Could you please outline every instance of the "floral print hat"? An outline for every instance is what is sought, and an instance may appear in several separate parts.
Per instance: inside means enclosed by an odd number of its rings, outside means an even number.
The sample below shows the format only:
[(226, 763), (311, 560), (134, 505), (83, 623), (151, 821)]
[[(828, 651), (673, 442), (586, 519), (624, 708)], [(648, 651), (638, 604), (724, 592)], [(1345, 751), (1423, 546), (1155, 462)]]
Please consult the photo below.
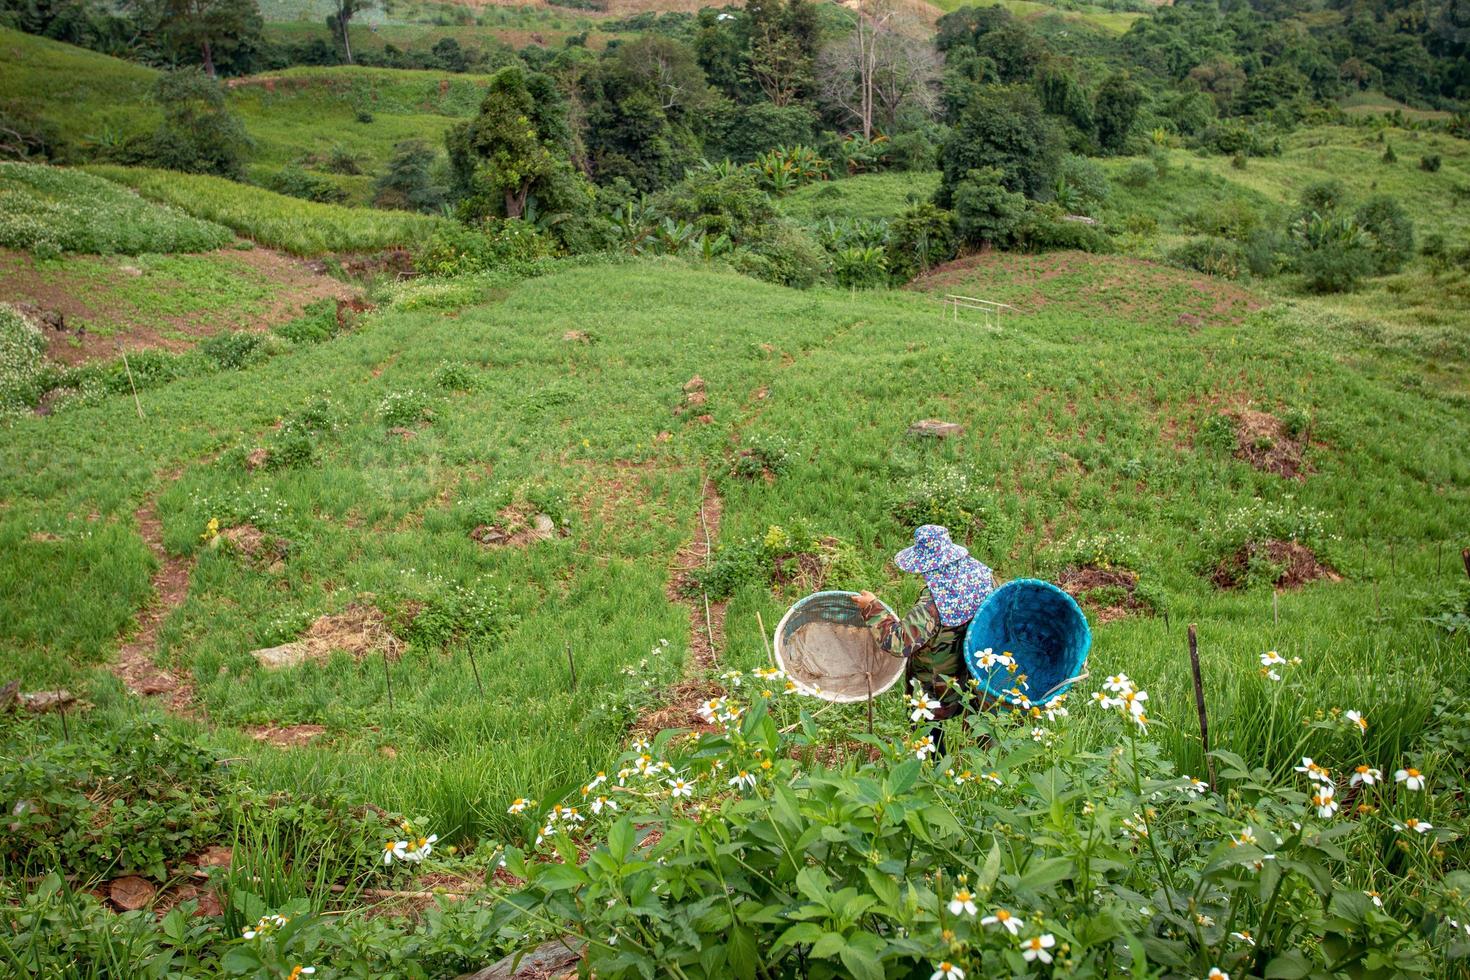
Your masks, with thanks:
[(904, 571), (923, 575), (938, 608), (941, 624), (950, 627), (959, 626), (969, 622), (996, 586), (992, 570), (970, 555), (966, 548), (952, 542), (948, 529), (937, 525), (924, 525), (915, 530), (915, 544), (899, 552), (893, 561)]

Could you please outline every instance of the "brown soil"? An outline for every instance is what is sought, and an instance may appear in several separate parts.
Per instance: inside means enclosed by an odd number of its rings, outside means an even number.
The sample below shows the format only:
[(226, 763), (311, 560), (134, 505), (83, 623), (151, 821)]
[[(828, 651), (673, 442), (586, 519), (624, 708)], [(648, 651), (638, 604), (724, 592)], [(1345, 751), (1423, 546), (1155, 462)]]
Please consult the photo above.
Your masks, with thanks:
[(139, 614), (137, 633), (120, 647), (111, 669), (131, 691), (141, 696), (166, 696), (168, 707), (176, 713), (186, 713), (192, 697), (192, 688), (185, 677), (159, 667), (152, 661), (159, 628), (170, 612), (181, 604), (187, 595), (191, 566), (187, 559), (167, 554), (162, 543), (162, 526), (152, 497), (135, 512), (141, 535), (160, 565), (151, 579), (155, 597)]
[(1231, 415), (1236, 429), (1236, 447), (1233, 456), (1248, 463), (1258, 470), (1299, 481), (1313, 470), (1303, 457), (1306, 446), (1306, 439), (1298, 439), (1290, 435), (1282, 421), (1269, 413), (1251, 410), (1244, 410)]
[(470, 533), (471, 539), (485, 547), (506, 547), (523, 548), (535, 543), (553, 539), (566, 531), (557, 527), (550, 517), (523, 505), (510, 505), (497, 513), (498, 523), (476, 526)]
[[(939, 266), (907, 287), (941, 296), (952, 291), (1008, 303), (1023, 313), (1049, 308), (1073, 311), (1085, 316), (1097, 316), (1099, 311), (1162, 327), (1194, 329), (1238, 324), (1248, 313), (1264, 305), (1263, 299), (1228, 281), (1135, 258), (1066, 251), (1035, 255), (992, 251), (967, 256)], [(1005, 327), (1006, 312), (998, 322)]]
[(284, 748), (297, 747), (311, 743), (326, 732), (325, 726), (313, 724), (297, 724), (299, 725), (279, 726), (269, 725), (244, 727), (244, 731), (254, 739)]
[(1222, 590), (1242, 587), (1245, 583), (1252, 558), (1267, 558), (1273, 565), (1283, 568), (1273, 583), (1278, 590), (1295, 589), (1315, 580), (1341, 581), (1341, 576), (1332, 568), (1319, 560), (1309, 548), (1297, 542), (1280, 540), (1272, 540), (1259, 544), (1249, 544), (1222, 559), (1218, 564), (1212, 576), (1213, 583)]
[[(248, 309), (225, 307), (187, 314), (163, 315), (134, 304), (120, 287), (136, 280), (141, 273), (134, 260), (122, 256), (90, 270), (40, 269), (28, 253), (0, 249), (0, 301), (32, 304), (46, 315), (59, 315), (66, 329), (43, 328), (50, 359), (70, 365), (117, 356), (119, 352), (149, 349), (184, 351), (206, 336), (233, 330), (264, 332), (299, 315), (307, 305), (323, 297), (352, 302), (354, 290), (337, 279), (315, 273), (301, 260), (260, 247), (247, 250), (224, 248), (208, 254), (238, 268), (240, 275), (270, 284), (272, 295)], [(158, 289), (166, 292), (171, 281), (159, 274)]]
[[(1057, 577), (1056, 584), (1085, 606), (1098, 623), (1107, 623), (1136, 614), (1150, 614), (1151, 608), (1134, 596), (1138, 581), (1137, 573), (1122, 569), (1103, 569), (1091, 565), (1067, 567)], [(1117, 597), (1118, 590), (1122, 590), (1122, 598)]]

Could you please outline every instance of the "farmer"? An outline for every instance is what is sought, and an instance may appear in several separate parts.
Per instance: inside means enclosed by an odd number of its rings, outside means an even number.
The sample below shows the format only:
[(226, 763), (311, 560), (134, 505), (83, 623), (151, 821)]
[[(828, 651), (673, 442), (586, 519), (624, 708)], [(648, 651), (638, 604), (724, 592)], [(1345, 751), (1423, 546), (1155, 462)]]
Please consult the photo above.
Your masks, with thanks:
[[(914, 545), (898, 553), (894, 560), (899, 569), (924, 576), (925, 586), (916, 603), (901, 620), (887, 611), (870, 591), (860, 592), (853, 600), (885, 652), (906, 659), (905, 686), (913, 695), (927, 694), (942, 705), (933, 711), (936, 722), (955, 716), (962, 708), (961, 694), (968, 674), (963, 654), (965, 629), (996, 585), (991, 569), (970, 555), (966, 548), (953, 543), (945, 526), (925, 525), (915, 530)], [(933, 733), (938, 750), (942, 752), (942, 730), (936, 726)]]

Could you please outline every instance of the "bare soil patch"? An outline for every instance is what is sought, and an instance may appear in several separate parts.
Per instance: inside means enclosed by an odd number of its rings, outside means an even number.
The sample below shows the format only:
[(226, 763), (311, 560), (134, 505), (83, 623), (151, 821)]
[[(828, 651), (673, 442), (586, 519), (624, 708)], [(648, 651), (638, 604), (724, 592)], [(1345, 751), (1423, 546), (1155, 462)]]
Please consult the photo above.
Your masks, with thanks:
[[(311, 303), (324, 298), (351, 302), (356, 290), (335, 278), (316, 273), (304, 261), (259, 246), (248, 250), (228, 248), (205, 254), (268, 288), (268, 298), (244, 307), (222, 306), (183, 314), (161, 313), (138, 301), (138, 279), (145, 274), (135, 261), (126, 257), (86, 259), (86, 268), (41, 268), (28, 253), (0, 249), (0, 301), (29, 304), (49, 326), (44, 328), (49, 359), (70, 365), (117, 356), (120, 350), (162, 349), (179, 353), (212, 334), (237, 330), (262, 332), (296, 317)], [(164, 274), (157, 274), (157, 293), (161, 298), (181, 285)]]
[(1152, 614), (1152, 608), (1135, 596), (1138, 580), (1137, 573), (1124, 569), (1105, 569), (1090, 565), (1067, 567), (1057, 577), (1056, 584), (1086, 607), (1099, 623), (1106, 623), (1137, 614)]
[(1273, 539), (1262, 543), (1250, 543), (1221, 559), (1211, 577), (1217, 587), (1228, 590), (1242, 587), (1246, 584), (1252, 563), (1268, 562), (1280, 570), (1273, 581), (1275, 588), (1283, 590), (1296, 589), (1312, 581), (1323, 580), (1334, 582), (1341, 581), (1341, 574), (1317, 558), (1311, 549), (1298, 542)]
[(254, 651), (252, 655), (267, 669), (291, 667), (307, 662), (321, 662), (338, 650), (359, 660), (369, 655), (381, 654), (394, 661), (401, 655), (402, 643), (389, 627), (384, 613), (369, 601), (352, 602), (340, 613), (322, 616), (315, 620), (300, 639), (277, 647)]
[(1301, 482), (1312, 469), (1305, 459), (1306, 439), (1292, 436), (1283, 422), (1270, 413), (1252, 410), (1242, 410), (1230, 416), (1235, 426), (1236, 434), (1235, 457), (1248, 463), (1258, 470)]
[(185, 713), (192, 698), (192, 688), (186, 678), (157, 666), (153, 660), (159, 628), (170, 612), (181, 604), (187, 595), (191, 566), (187, 559), (168, 554), (162, 543), (162, 524), (157, 514), (154, 499), (150, 497), (135, 513), (141, 536), (160, 565), (151, 578), (155, 596), (139, 614), (137, 634), (121, 645), (111, 669), (131, 691), (142, 696), (167, 696), (168, 708), (177, 713)]
[(245, 727), (244, 731), (256, 740), (285, 748), (297, 747), (308, 744), (325, 734), (326, 730), (324, 726), (313, 724), (297, 724), (284, 726), (266, 725)]
[(565, 533), (565, 529), (559, 529), (551, 516), (521, 505), (510, 505), (497, 513), (497, 523), (477, 525), (470, 533), (471, 539), (485, 547), (504, 547), (523, 548), (539, 542), (552, 540)]

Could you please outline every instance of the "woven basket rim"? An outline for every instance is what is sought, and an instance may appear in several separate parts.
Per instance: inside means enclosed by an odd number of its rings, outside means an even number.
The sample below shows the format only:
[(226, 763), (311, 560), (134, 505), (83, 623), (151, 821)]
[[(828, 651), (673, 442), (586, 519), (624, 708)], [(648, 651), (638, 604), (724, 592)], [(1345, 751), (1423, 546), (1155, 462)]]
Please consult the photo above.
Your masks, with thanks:
[[(774, 630), (772, 652), (776, 667), (780, 668), (797, 687), (798, 693), (833, 703), (860, 703), (868, 700), (867, 695), (856, 696), (842, 695), (823, 690), (813, 690), (792, 675), (787, 670), (782, 651), (782, 637), (789, 621), (798, 610), (815, 599), (839, 596), (853, 597), (860, 593), (847, 590), (821, 590), (797, 600), (783, 615)], [(875, 699), (897, 684), (904, 672), (900, 669), (893, 677), (871, 693)], [(879, 598), (879, 603), (887, 614), (896, 616), (894, 610)]]
[[(1091, 649), (1092, 637), (1091, 625), (1082, 609), (1073, 596), (1054, 583), (1041, 579), (1027, 577), (1010, 580), (999, 586), (988, 596), (967, 627), (963, 651), (964, 660), (967, 668), (981, 690), (995, 698), (1003, 700), (1003, 692), (993, 690), (975, 668), (973, 658), (978, 642), (976, 627), (985, 608), (1005, 592), (1015, 587), (1040, 587), (1062, 598), (1075, 614), (1081, 625), (1082, 648), (1080, 658), (1075, 666), (1069, 669), (1069, 676), (1076, 676), (1085, 665)], [(1069, 690), (1073, 686), (1070, 681), (1054, 689), (1044, 700), (1034, 700), (1032, 704), (1045, 705)]]

